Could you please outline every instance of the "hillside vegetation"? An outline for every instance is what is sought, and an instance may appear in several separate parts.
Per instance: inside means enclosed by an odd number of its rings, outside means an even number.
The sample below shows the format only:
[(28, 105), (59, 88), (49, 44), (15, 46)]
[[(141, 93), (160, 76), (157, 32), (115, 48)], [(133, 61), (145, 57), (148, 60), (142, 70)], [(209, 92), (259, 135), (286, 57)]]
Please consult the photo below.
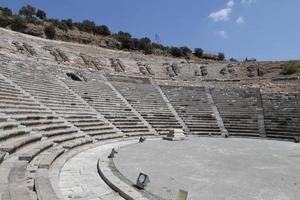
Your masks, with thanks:
[(133, 37), (131, 33), (120, 31), (117, 33), (112, 33), (107, 25), (98, 25), (94, 22), (90, 20), (84, 20), (81, 22), (75, 22), (71, 19), (62, 19), (62, 20), (47, 18), (47, 13), (30, 5), (26, 5), (21, 7), (18, 13), (13, 13), (11, 9), (6, 7), (7, 8), (0, 7), (0, 27), (7, 28), (16, 31), (36, 36), (50, 39), (82, 43), (87, 44), (91, 44), (107, 48), (116, 49), (120, 49), (130, 51), (140, 51), (147, 55), (151, 54), (176, 57), (188, 59), (195, 58), (200, 58), (218, 60), (224, 60), (225, 56), (224, 53), (212, 54), (206, 54), (202, 48), (196, 48), (192, 51), (188, 46), (178, 47), (169, 47), (159, 43), (161, 42), (152, 42), (148, 37), (138, 38)]

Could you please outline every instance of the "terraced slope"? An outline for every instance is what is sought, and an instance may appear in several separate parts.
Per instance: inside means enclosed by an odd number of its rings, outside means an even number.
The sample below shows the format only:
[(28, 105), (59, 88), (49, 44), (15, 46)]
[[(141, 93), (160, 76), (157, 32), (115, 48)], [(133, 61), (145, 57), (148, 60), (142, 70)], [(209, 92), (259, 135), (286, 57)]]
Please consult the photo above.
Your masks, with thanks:
[(146, 81), (142, 83), (126, 82), (122, 82), (112, 81), (112, 83), (120, 92), (126, 99), (149, 123), (158, 133), (163, 134), (167, 134), (171, 130), (177, 128), (182, 128), (181, 124), (177, 120), (168, 107), (166, 103), (161, 96), (161, 95), (155, 86)]
[(207, 98), (206, 91), (204, 87), (187, 87), (165, 86), (160, 86), (177, 112), (187, 126), (191, 134), (202, 135), (206, 135), (211, 134), (220, 135), (220, 131), (215, 117), (211, 106)]
[(263, 93), (262, 97), (264, 109), (264, 113), (266, 132), (268, 137), (285, 138), (289, 138), (300, 137), (300, 93), (292, 93), (288, 94), (284, 93)]
[(130, 136), (145, 135), (150, 135), (154, 134), (149, 124), (145, 123), (142, 117), (138, 115), (130, 105), (124, 100), (113, 90), (108, 83), (103, 80), (99, 75), (93, 74), (86, 74), (87, 81), (75, 81), (69, 78), (65, 78), (63, 81), (74, 91), (82, 97), (88, 104), (94, 108), (113, 124), (121, 130), (125, 134)]
[[(71, 124), (77, 127), (82, 132), (88, 135), (92, 136), (96, 135), (100, 137), (104, 136), (114, 136), (119, 137), (123, 134), (117, 132), (117, 130), (103, 119), (97, 112), (90, 108), (84, 100), (78, 97), (61, 82), (50, 74), (43, 70), (25, 67), (11, 66), (4, 68), (2, 73), (27, 92), (29, 93), (37, 100), (59, 116), (64, 118)], [(59, 123), (55, 128), (67, 131), (66, 127)], [(72, 132), (64, 132), (60, 134), (67, 134)]]
[(259, 136), (258, 116), (257, 105), (257, 100), (256, 91), (250, 88), (246, 89), (231, 88), (229, 89), (221, 89), (215, 88), (211, 90), (212, 96), (222, 118), (225, 126), (228, 131), (231, 135), (244, 136)]

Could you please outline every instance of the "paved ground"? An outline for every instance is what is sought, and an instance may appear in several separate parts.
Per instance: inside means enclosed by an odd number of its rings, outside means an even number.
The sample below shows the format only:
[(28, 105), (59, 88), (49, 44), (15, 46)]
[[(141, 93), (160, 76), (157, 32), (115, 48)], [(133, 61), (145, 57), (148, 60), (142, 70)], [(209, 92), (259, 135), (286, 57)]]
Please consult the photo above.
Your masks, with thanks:
[(121, 145), (126, 145), (131, 144), (137, 142), (136, 140), (134, 141), (127, 141), (119, 142), (111, 144), (103, 144), (98, 147), (86, 150), (78, 154), (66, 162), (64, 166), (61, 171), (59, 181), (59, 186), (64, 199), (68, 200), (72, 199), (81, 200), (124, 200), (121, 197), (109, 188), (99, 175), (97, 169), (97, 164), (99, 157), (106, 156), (108, 155), (112, 148), (116, 148)]
[(156, 141), (148, 141), (142, 144), (137, 144), (121, 147), (117, 156), (114, 160), (117, 167), (123, 175), (127, 177), (133, 182), (135, 182), (138, 174), (141, 171), (150, 175), (150, 184), (147, 189), (153, 193), (167, 199), (176, 199), (179, 188), (189, 191), (189, 200), (299, 200), (300, 194), (300, 145), (295, 143), (263, 140), (229, 138), (231, 139), (213, 138), (190, 138), (189, 140), (177, 142), (172, 142), (160, 140)]

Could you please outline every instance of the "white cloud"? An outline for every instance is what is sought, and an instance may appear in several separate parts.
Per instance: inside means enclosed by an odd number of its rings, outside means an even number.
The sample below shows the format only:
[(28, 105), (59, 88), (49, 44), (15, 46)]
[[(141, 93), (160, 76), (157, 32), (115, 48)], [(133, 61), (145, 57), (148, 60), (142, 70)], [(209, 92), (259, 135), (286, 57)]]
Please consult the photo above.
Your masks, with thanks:
[(230, 18), (230, 14), (232, 13), (232, 9), (235, 4), (235, 1), (233, 0), (229, 0), (226, 5), (226, 8), (219, 10), (215, 12), (212, 12), (209, 16), (209, 18), (213, 19), (215, 22), (222, 21), (228, 21)]
[(248, 5), (256, 3), (256, 0), (241, 0), (241, 3), (245, 5), (245, 4), (249, 4)]
[(231, 7), (230, 8), (234, 6), (235, 4), (234, 0), (229, 0), (228, 4), (227, 2), (227, 7)]
[(215, 12), (212, 12), (209, 16), (209, 18), (212, 18), (215, 22), (222, 21), (228, 21), (230, 17), (228, 16), (231, 14), (232, 10), (231, 8), (226, 8)]
[(241, 16), (237, 18), (236, 21), (237, 24), (240, 25), (244, 24), (245, 22), (242, 16)]
[(215, 35), (221, 38), (226, 39), (227, 38), (227, 34), (224, 30), (220, 30), (220, 31), (215, 32)]

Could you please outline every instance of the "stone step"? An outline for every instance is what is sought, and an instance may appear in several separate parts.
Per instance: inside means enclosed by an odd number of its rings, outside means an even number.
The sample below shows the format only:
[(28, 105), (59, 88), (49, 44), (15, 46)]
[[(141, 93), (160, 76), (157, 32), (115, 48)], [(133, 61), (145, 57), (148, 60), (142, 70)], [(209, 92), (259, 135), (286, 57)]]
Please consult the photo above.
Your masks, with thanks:
[(125, 135), (121, 133), (111, 133), (113, 134), (108, 134), (93, 136), (94, 139), (98, 141), (107, 140), (112, 139), (121, 138)]
[(84, 127), (80, 128), (82, 131), (87, 132), (99, 131), (106, 130), (110, 130), (114, 128), (110, 126), (94, 126), (92, 127)]
[(69, 150), (70, 149), (78, 147), (84, 145), (92, 143), (92, 139), (88, 138), (82, 138), (74, 140), (73, 140), (63, 143), (63, 146), (64, 148)]
[(41, 140), (42, 136), (39, 134), (30, 134), (32, 135), (28, 135), (12, 139), (6, 141), (2, 143), (1, 142), (0, 150), (3, 151), (10, 153), (10, 154), (15, 152), (18, 149), (22, 147), (31, 143), (36, 142), (40, 140)]
[(0, 130), (1, 134), (0, 135), (0, 141), (4, 141), (9, 139), (12, 138), (22, 136), (29, 134), (30, 134), (31, 130), (32, 129), (24, 128), (14, 128), (16, 129), (6, 130)]
[(49, 169), (54, 161), (62, 154), (65, 152), (65, 149), (64, 149), (60, 147), (54, 147), (56, 148), (52, 148), (48, 150), (44, 153), (43, 157), (39, 163), (38, 168), (47, 169)]
[(139, 132), (143, 132), (144, 133), (145, 132), (149, 132), (149, 130), (145, 128), (146, 129), (142, 129), (136, 128), (138, 129), (132, 128), (130, 129), (122, 129), (122, 132), (126, 134), (128, 133)]
[(19, 121), (22, 125), (31, 127), (33, 128), (45, 125), (52, 125), (63, 124), (64, 122), (59, 119), (53, 120), (49, 119), (46, 119), (42, 120), (33, 120), (23, 121)]
[(53, 142), (51, 141), (42, 141), (44, 142), (39, 142), (39, 144), (34, 146), (33, 145), (27, 148), (25, 153), (23, 153), (20, 155), (19, 156), (19, 160), (24, 160), (30, 162), (32, 159), (43, 151), (53, 146)]
[(104, 135), (111, 134), (116, 134), (116, 131), (114, 130), (101, 130), (97, 131), (92, 131), (88, 133), (86, 133), (90, 136)]
[(93, 120), (95, 121), (89, 122), (82, 122), (81, 120), (76, 122), (72, 121), (72, 123), (76, 126), (81, 128), (86, 127), (93, 127), (104, 126), (108, 125), (107, 123), (100, 121), (97, 119)]
[(58, 130), (54, 130), (43, 133), (43, 136), (46, 137), (51, 137), (65, 135), (78, 133), (78, 130), (77, 129), (69, 128), (68, 129)]
[(18, 123), (16, 122), (9, 121), (5, 121), (1, 122), (0, 120), (0, 131), (10, 130), (11, 129), (16, 128), (18, 127)]
[(55, 143), (61, 143), (72, 140), (85, 137), (87, 135), (85, 134), (69, 134), (71, 135), (62, 136), (58, 136), (51, 138), (51, 142), (52, 141)]

